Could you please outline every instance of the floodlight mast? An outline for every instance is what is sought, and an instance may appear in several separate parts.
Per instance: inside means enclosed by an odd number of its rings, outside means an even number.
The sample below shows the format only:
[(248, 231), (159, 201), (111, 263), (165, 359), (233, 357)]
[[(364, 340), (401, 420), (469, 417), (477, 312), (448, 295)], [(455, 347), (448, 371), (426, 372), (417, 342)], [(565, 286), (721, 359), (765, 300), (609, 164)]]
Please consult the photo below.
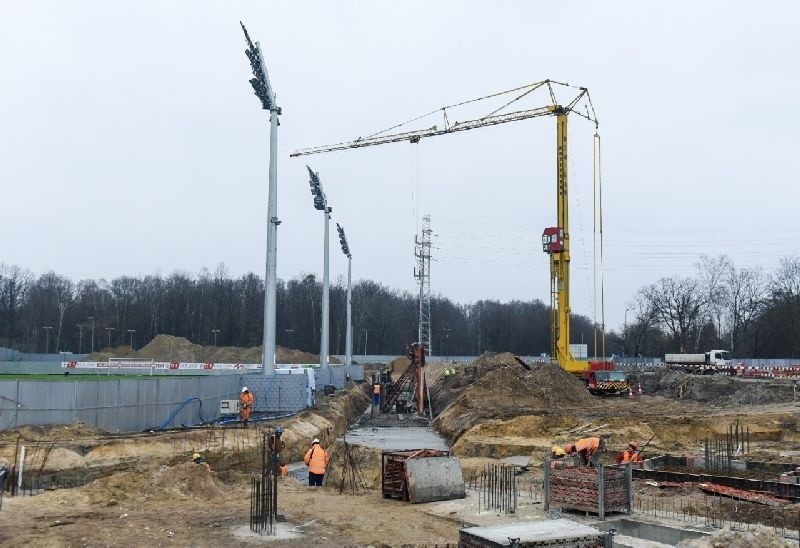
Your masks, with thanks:
[[(545, 229), (543, 237), (544, 251), (550, 254), (552, 338), (551, 356), (565, 370), (572, 373), (579, 373), (589, 368), (588, 362), (574, 359), (569, 349), (570, 339), (569, 326), (570, 312), (569, 301), (570, 263), (568, 221), (567, 134), (567, 116), (573, 113), (595, 124), (595, 139), (599, 139), (597, 132), (599, 123), (587, 88), (548, 79), (531, 84), (440, 108), (406, 122), (395, 125), (385, 130), (349, 141), (297, 150), (289, 155), (293, 157), (352, 149), (406, 141), (417, 143), (422, 139), (506, 123), (547, 116), (555, 116), (557, 133), (556, 162), (557, 171), (556, 178), (556, 214), (557, 226)], [(482, 117), (456, 122), (449, 121), (454, 117), (453, 110), (463, 105), (500, 97), (511, 94), (511, 99)], [(540, 89), (549, 91), (549, 102), (543, 106), (512, 111), (508, 107)], [(443, 114), (443, 129), (436, 125), (421, 129), (403, 130), (399, 129), (429, 117)], [(555, 90), (566, 88), (575, 95), (568, 101), (558, 101)], [(545, 235), (549, 241), (544, 242)]]
[(248, 47), (245, 52), (250, 62), (252, 71), (255, 77), (249, 81), (264, 110), (270, 111), (270, 131), (268, 185), (268, 211), (266, 271), (265, 277), (264, 318), (262, 369), (263, 375), (273, 375), (275, 367), (276, 309), (276, 282), (277, 228), (280, 222), (277, 216), (277, 129), (279, 124), (278, 117), (282, 112), (276, 103), (276, 97), (270, 81), (259, 41), (253, 44), (244, 25), (240, 21)]
[(314, 208), (323, 212), (324, 220), (324, 264), (323, 275), (321, 333), (320, 348), (320, 367), (326, 370), (329, 366), (328, 360), (329, 352), (329, 228), (330, 214), (333, 210), (327, 204), (327, 200), (319, 178), (319, 174), (314, 172), (308, 165), (307, 167), (309, 174), (309, 183), (312, 194), (314, 197)]
[(346, 334), (346, 350), (345, 365), (352, 365), (352, 310), (351, 275), (352, 257), (344, 230), (337, 222), (337, 230), (339, 235), (342, 252), (348, 258), (348, 268), (346, 304), (347, 313)]

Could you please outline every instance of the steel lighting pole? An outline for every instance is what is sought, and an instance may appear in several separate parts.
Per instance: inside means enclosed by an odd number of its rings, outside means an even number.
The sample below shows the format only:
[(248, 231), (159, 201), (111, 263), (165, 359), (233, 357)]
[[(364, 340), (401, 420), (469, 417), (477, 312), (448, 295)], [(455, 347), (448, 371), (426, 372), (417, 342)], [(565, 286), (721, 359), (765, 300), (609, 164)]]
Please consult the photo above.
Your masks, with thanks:
[(82, 332), (83, 324), (76, 324), (76, 325), (79, 329), (79, 350), (78, 354), (82, 354)]
[(250, 62), (254, 77), (249, 81), (261, 103), (263, 109), (270, 111), (270, 132), (269, 165), (267, 248), (265, 284), (264, 324), (262, 366), (263, 375), (273, 375), (275, 367), (276, 306), (276, 275), (277, 229), (280, 222), (277, 216), (277, 137), (278, 117), (282, 110), (277, 106), (275, 94), (270, 82), (260, 45), (252, 42), (244, 25), (240, 23), (244, 32), (248, 48), (244, 50)]
[(345, 233), (343, 228), (337, 222), (337, 229), (339, 236), (342, 251), (348, 260), (347, 294), (346, 298), (347, 310), (346, 337), (346, 352), (345, 365), (350, 366), (352, 363), (352, 324), (351, 317), (352, 313), (351, 308), (352, 301), (351, 296), (351, 275), (352, 257)]
[(42, 327), (46, 332), (46, 343), (45, 354), (49, 353), (49, 334), (51, 329), (52, 331), (52, 326), (44, 326)]
[(107, 327), (105, 328), (104, 328), (107, 332), (108, 348), (111, 348), (111, 331), (115, 330), (115, 328), (111, 327)]
[(91, 334), (91, 352), (94, 353), (95, 347), (94, 349), (94, 344), (95, 324), (95, 319), (96, 318), (92, 317), (87, 318), (92, 321), (91, 325), (92, 329)]
[(324, 218), (324, 263), (322, 297), (321, 341), (320, 350), (320, 367), (324, 369), (328, 367), (329, 341), (329, 226), (330, 214), (333, 210), (327, 204), (326, 196), (321, 186), (318, 173), (316, 173), (307, 166), (310, 178), (309, 183), (312, 194), (314, 197), (314, 205), (315, 209), (322, 211)]

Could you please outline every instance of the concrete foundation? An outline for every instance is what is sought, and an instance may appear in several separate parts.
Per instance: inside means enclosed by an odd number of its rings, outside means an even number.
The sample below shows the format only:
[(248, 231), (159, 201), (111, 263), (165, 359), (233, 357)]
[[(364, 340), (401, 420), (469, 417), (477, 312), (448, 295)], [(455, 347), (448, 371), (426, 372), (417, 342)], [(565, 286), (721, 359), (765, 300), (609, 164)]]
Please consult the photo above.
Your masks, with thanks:
[(565, 519), (560, 519), (526, 523), (507, 524), (478, 527), (468, 527), (461, 530), (459, 537), (459, 548), (488, 548), (513, 546), (524, 547), (549, 547), (600, 548), (611, 547), (611, 535), (596, 528)]

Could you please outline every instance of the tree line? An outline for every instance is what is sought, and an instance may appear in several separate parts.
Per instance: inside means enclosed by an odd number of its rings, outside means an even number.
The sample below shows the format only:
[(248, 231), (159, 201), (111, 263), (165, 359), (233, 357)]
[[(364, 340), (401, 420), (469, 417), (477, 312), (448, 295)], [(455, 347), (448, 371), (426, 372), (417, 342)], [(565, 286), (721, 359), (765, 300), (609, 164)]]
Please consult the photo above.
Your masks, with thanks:
[[(66, 351), (80, 353), (126, 344), (138, 349), (160, 333), (181, 336), (199, 344), (225, 346), (256, 346), (262, 343), (264, 291), (263, 278), (251, 273), (232, 278), (223, 264), (211, 272), (205, 269), (197, 275), (176, 272), (166, 277), (155, 275), (137, 277), (123, 276), (110, 280), (83, 280), (75, 282), (52, 271), (37, 276), (18, 266), (0, 264), (0, 345), (26, 352)], [(431, 301), (433, 351), (440, 355), (476, 355), (486, 351), (513, 351), (527, 356), (550, 352), (550, 318), (549, 303), (515, 301), (503, 303), (487, 299), (463, 306), (437, 295)], [(353, 336), (354, 354), (403, 354), (408, 343), (417, 340), (418, 300), (416, 295), (363, 279), (352, 286)], [(277, 283), (276, 316), (276, 344), (315, 353), (319, 352), (322, 282), (313, 275), (305, 275)], [(344, 355), (346, 330), (346, 282), (340, 279), (330, 285), (330, 353)], [(574, 336), (588, 341), (592, 331), (591, 321), (578, 315), (571, 320)]]
[[(233, 278), (223, 264), (195, 275), (179, 272), (166, 276), (117, 277), (111, 280), (82, 280), (77, 282), (51, 271), (37, 276), (20, 266), (0, 264), (0, 345), (26, 352), (85, 352), (126, 344), (138, 349), (160, 333), (181, 336), (199, 344), (225, 346), (256, 346), (262, 343), (264, 288), (263, 279), (252, 273)], [(696, 352), (719, 348), (731, 350), (736, 357), (800, 357), (800, 256), (786, 257), (772, 274), (758, 268), (738, 268), (727, 256), (701, 258), (693, 277), (665, 277), (636, 291), (627, 307), (623, 327), (607, 334), (605, 355), (658, 356), (668, 352)], [(438, 355), (475, 355), (488, 351), (510, 351), (524, 356), (550, 353), (550, 305), (539, 300), (502, 302), (487, 299), (463, 305), (437, 294), (431, 301), (432, 350)], [(352, 286), (354, 354), (403, 354), (408, 343), (417, 340), (418, 296), (363, 279)], [(313, 275), (303, 275), (277, 284), (276, 341), (279, 345), (315, 353), (319, 351), (322, 282)], [(346, 285), (341, 278), (330, 286), (330, 349), (333, 354), (345, 353), (346, 315)], [(595, 329), (588, 317), (572, 315), (572, 342), (586, 342), (592, 355)]]
[(787, 358), (800, 356), (800, 256), (783, 257), (775, 271), (770, 273), (761, 268), (739, 268), (725, 255), (716, 257), (702, 256), (696, 266), (696, 275), (689, 277), (665, 277), (640, 289), (630, 303), (631, 321), (624, 324), (620, 337), (624, 353), (634, 356), (657, 356), (672, 352), (702, 352), (714, 349), (728, 349), (738, 358)]

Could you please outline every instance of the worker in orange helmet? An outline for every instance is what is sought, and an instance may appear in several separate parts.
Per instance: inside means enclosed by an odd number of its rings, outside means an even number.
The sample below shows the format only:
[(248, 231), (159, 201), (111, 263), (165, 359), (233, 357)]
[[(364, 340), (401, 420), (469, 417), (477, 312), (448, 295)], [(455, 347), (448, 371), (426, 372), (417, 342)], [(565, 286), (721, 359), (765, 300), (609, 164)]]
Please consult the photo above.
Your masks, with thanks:
[(306, 453), (304, 457), (304, 463), (308, 466), (309, 474), (309, 486), (314, 486), (321, 487), (325, 472), (329, 462), (329, 455), (320, 445), (319, 439), (315, 438), (310, 449)]
[(628, 444), (628, 448), (626, 450), (619, 453), (616, 459), (616, 464), (631, 463), (640, 463), (644, 461), (641, 455), (641, 451), (638, 450), (638, 444), (636, 441), (632, 441)]
[(580, 457), (581, 464), (585, 466), (595, 466), (600, 453), (605, 451), (605, 440), (598, 437), (582, 438), (576, 442), (565, 445), (564, 450), (567, 455), (576, 454)]
[(241, 419), (243, 422), (243, 427), (247, 428), (248, 423), (253, 405), (254, 401), (253, 395), (251, 394), (246, 386), (244, 386), (241, 391), (240, 398), (240, 407)]

